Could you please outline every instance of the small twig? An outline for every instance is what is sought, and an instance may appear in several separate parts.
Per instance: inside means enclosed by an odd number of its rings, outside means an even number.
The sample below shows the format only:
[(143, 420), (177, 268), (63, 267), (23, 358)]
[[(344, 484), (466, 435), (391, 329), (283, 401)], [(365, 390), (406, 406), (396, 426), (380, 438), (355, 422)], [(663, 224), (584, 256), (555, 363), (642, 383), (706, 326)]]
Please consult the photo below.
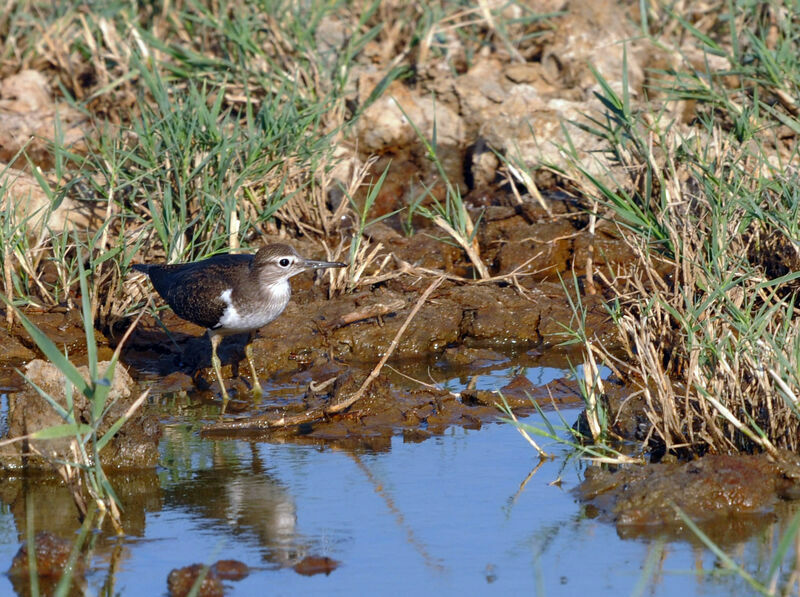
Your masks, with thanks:
[(313, 422), (330, 415), (338, 413), (349, 408), (364, 395), (374, 379), (379, 375), (380, 371), (396, 349), (408, 326), (432, 292), (444, 281), (444, 277), (439, 277), (432, 282), (419, 298), (393, 339), (387, 351), (356, 392), (346, 399), (330, 406), (313, 408), (297, 415), (275, 419), (270, 416), (261, 416), (210, 425), (203, 428), (203, 433), (212, 433), (230, 431), (240, 431), (288, 427)]
[(545, 271), (545, 268), (531, 272), (522, 272), (523, 269), (534, 260), (541, 256), (541, 252), (537, 252), (535, 255), (516, 267), (510, 273), (490, 277), (483, 279), (472, 279), (445, 273), (440, 270), (414, 266), (394, 255), (401, 272), (422, 277), (423, 274), (431, 275), (435, 275), (451, 281), (463, 283), (478, 284), (494, 283), (502, 281), (513, 281), (514, 276), (524, 276), (531, 275)]
[(593, 279), (594, 268), (595, 235), (597, 216), (597, 202), (595, 201), (589, 221), (588, 232), (590, 241), (588, 244), (585, 266), (585, 283), (584, 287), (587, 294), (592, 295), (598, 294)]
[(347, 313), (330, 324), (329, 329), (337, 329), (356, 322), (386, 315), (401, 310), (406, 304), (403, 299), (396, 299), (386, 303), (378, 303)]
[(441, 384), (435, 383), (428, 383), (408, 375), (389, 365), (384, 366), (398, 375), (421, 386), (429, 389), (447, 393), (454, 398), (458, 399), (462, 395), (458, 392), (453, 392), (441, 387)]
[(399, 344), (399, 341), (405, 332), (408, 326), (429, 296), (444, 280), (440, 277), (433, 281), (420, 297), (414, 307), (393, 339), (389, 348), (361, 386), (352, 396), (345, 400), (334, 405), (327, 409), (326, 414), (333, 414), (346, 409), (362, 397), (373, 381), (379, 375), (380, 371), (396, 349)]
[(783, 106), (788, 111), (795, 117), (800, 114), (800, 110), (796, 101), (787, 92), (782, 89), (778, 88), (773, 88), (773, 91), (780, 102)]
[(332, 377), (327, 380), (318, 383), (313, 380), (310, 382), (308, 387), (311, 392), (318, 394), (326, 390), (330, 386), (334, 384), (336, 380), (336, 377)]

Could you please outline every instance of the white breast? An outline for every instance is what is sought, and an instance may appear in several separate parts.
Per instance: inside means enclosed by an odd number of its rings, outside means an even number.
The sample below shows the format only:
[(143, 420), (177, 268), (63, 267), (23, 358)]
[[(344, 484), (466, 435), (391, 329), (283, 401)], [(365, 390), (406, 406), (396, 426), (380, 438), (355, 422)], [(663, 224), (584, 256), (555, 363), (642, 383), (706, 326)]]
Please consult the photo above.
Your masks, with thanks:
[(284, 309), (288, 303), (290, 296), (290, 286), (287, 279), (271, 287), (269, 293), (263, 293), (264, 301), (252, 302), (239, 310), (233, 305), (231, 289), (223, 291), (218, 298), (227, 306), (216, 328), (220, 332), (237, 333), (256, 330), (274, 320)]

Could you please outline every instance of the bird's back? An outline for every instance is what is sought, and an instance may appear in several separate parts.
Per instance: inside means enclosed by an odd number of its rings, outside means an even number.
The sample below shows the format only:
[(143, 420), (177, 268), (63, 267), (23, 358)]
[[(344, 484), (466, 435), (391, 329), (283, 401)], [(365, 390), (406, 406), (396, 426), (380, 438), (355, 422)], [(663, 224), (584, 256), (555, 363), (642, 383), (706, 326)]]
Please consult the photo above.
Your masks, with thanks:
[(231, 288), (248, 275), (253, 256), (245, 254), (228, 254), (216, 256), (196, 262), (183, 264), (136, 264), (131, 267), (147, 274), (157, 292), (181, 318), (210, 329), (218, 324), (227, 306), (219, 296), (226, 290)]

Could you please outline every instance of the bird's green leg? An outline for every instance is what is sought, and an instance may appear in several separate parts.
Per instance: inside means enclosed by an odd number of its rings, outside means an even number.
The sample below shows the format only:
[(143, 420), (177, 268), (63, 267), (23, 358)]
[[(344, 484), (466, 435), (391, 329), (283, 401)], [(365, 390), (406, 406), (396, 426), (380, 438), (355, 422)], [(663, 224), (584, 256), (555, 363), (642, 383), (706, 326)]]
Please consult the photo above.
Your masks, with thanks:
[(253, 360), (252, 349), (252, 342), (256, 334), (251, 333), (245, 348), (245, 354), (251, 371), (252, 379), (252, 392), (255, 398), (263, 396), (263, 390), (260, 384)]
[(213, 334), (210, 339), (211, 341), (212, 351), (211, 362), (219, 383), (223, 400), (222, 412), (224, 413), (229, 399), (222, 376), (221, 369), (221, 362), (217, 355), (217, 348), (223, 336), (217, 334)]

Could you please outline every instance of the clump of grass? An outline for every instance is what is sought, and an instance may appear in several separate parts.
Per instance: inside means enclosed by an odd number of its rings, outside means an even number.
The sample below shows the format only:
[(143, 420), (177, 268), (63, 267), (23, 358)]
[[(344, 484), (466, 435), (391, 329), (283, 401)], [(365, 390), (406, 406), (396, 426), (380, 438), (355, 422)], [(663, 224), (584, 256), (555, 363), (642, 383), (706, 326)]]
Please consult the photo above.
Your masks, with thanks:
[[(700, 102), (692, 128), (676, 126), (666, 111), (634, 109), (627, 90), (620, 96), (598, 75), (607, 118), (584, 126), (607, 141), (609, 152), (630, 176), (629, 180), (601, 181), (580, 167), (588, 196), (604, 208), (600, 215), (618, 222), (621, 235), (638, 256), (635, 262), (622, 271), (599, 272), (617, 334), (617, 344), (593, 342), (607, 364), (613, 367), (643, 400), (651, 428), (646, 442), (655, 455), (667, 451), (680, 454), (763, 450), (775, 454), (779, 448), (800, 449), (800, 320), (795, 312), (800, 264), (797, 176), (783, 165), (799, 157), (773, 134), (778, 127), (789, 127), (795, 137), (800, 130), (790, 106), (781, 107), (765, 101), (766, 91), (800, 84), (800, 68), (796, 60), (787, 60), (786, 46), (796, 43), (785, 37), (778, 40), (777, 49), (767, 50), (760, 35), (766, 33), (759, 13), (727, 14), (728, 42), (715, 41), (683, 21), (685, 28), (706, 51), (724, 52), (732, 70), (726, 73), (693, 71), (661, 80), (671, 82), (670, 97), (691, 98)], [(729, 88), (723, 80), (729, 73), (740, 77), (741, 86)], [(783, 15), (793, 23), (800, 15)]]
[[(362, 25), (375, 8), (342, 23), (342, 46), (333, 51), (315, 36), (322, 19), (340, 13), (345, 16), (352, 7), (315, 3), (305, 8), (278, 1), (263, 3), (233, 2), (211, 5), (181, 2), (162, 12), (123, 3), (106, 4), (101, 9), (85, 11), (73, 6), (16, 2), (9, 7), (11, 17), (0, 24), (8, 34), (0, 48), (19, 68), (40, 66), (49, 59), (48, 74), (59, 83), (62, 98), (93, 117), (97, 128), (88, 138), (88, 154), (73, 154), (58, 135), (53, 140), (55, 171), (46, 177), (32, 165), (32, 172), (53, 207), (39, 219), (15, 221), (7, 209), (0, 231), (4, 249), (4, 287), (8, 296), (38, 305), (71, 304), (78, 288), (77, 256), (69, 226), (60, 228), (50, 214), (63, 200), (77, 200), (97, 211), (103, 224), (89, 231), (86, 266), (91, 270), (92, 320), (104, 328), (134, 307), (124, 276), (136, 254), (173, 261), (194, 259), (235, 248), (281, 226), (305, 234), (317, 231), (315, 209), (326, 202), (314, 188), (314, 178), (332, 168), (332, 140), (345, 124), (344, 91), (353, 57), (376, 32)], [(292, 210), (279, 210), (291, 203), (307, 205), (302, 229)], [(0, 184), (7, 187), (15, 173), (9, 172)]]
[(433, 125), (433, 139), (428, 139), (398, 103), (398, 107), (409, 122), (423, 147), (427, 158), (434, 163), (440, 181), (445, 185), (445, 194), (444, 201), (440, 201), (428, 187), (413, 201), (408, 210), (408, 223), (415, 214), (420, 214), (445, 233), (447, 242), (453, 242), (463, 249), (480, 279), (488, 279), (490, 275), (486, 266), (481, 258), (477, 232), (482, 213), (474, 223), (461, 194), (460, 187), (451, 181), (438, 155), (435, 118)]
[(549, 22), (562, 13), (540, 13), (520, 2), (492, 3), (482, 0), (476, 3), (463, 0), (437, 0), (432, 2), (418, 3), (391, 0), (374, 3), (378, 8), (368, 21), (368, 25), (381, 25), (376, 40), (387, 55), (396, 57), (395, 63), (408, 58), (410, 68), (423, 73), (429, 66), (443, 59), (453, 72), (462, 72), (470, 66), (482, 48), (498, 46), (518, 63), (529, 60), (540, 48), (529, 40), (543, 36), (554, 27)]
[[(9, 309), (15, 309), (21, 323), (47, 359), (59, 369), (66, 381), (64, 405), (26, 377), (26, 381), (34, 388), (63, 420), (62, 424), (35, 431), (25, 437), (11, 438), (8, 442), (70, 438), (74, 460), (52, 459), (52, 464), (70, 487), (81, 518), (85, 519), (90, 512), (90, 504), (94, 504), (100, 513), (99, 526), (107, 512), (116, 531), (122, 533), (119, 501), (101, 465), (100, 452), (111, 441), (122, 426), (144, 402), (149, 392), (145, 391), (128, 409), (125, 414), (109, 426), (105, 422), (111, 404), (109, 396), (116, 366), (127, 334), (119, 344), (105, 371), (99, 371), (98, 351), (92, 323), (92, 304), (86, 271), (79, 265), (79, 283), (82, 293), (81, 307), (85, 330), (89, 379), (85, 380), (78, 370), (53, 342), (4, 296), (0, 295)], [(85, 422), (76, 410), (73, 395), (74, 390), (84, 395), (89, 402), (89, 420)], [(137, 319), (129, 330), (137, 324)]]
[[(71, 151), (59, 137), (52, 140), (56, 175), (37, 179), (54, 206), (68, 198), (87, 206), (106, 224), (91, 240), (93, 315), (103, 330), (134, 307), (131, 286), (123, 281), (132, 258), (143, 253), (171, 261), (195, 259), (248, 244), (262, 233), (284, 230), (293, 235), (310, 235), (334, 245), (343, 233), (340, 205), (330, 205), (328, 174), (336, 164), (333, 149), (366, 106), (383, 92), (391, 81), (412, 69), (443, 59), (459, 72), (483, 46), (496, 43), (520, 60), (518, 45), (535, 52), (528, 40), (549, 30), (548, 18), (517, 4), (498, 6), (445, 0), (420, 6), (397, 2), (295, 4), (284, 0), (175, 3), (161, 10), (117, 1), (86, 9), (68, 4), (52, 5), (25, 0), (11, 3), (0, 25), (5, 74), (32, 67), (47, 74), (61, 98), (88, 116), (97, 129), (87, 135), (88, 153)], [(4, 257), (5, 292), (39, 306), (72, 302), (77, 286), (75, 250), (64, 231), (46, 218), (33, 234), (37, 241), (31, 254), (25, 223), (7, 222), (0, 233), (6, 250)], [(449, 184), (447, 201), (432, 207), (429, 217), (469, 252), (480, 278), (488, 276), (476, 252), (475, 226), (463, 208), (458, 189)], [(393, 50), (379, 61), (384, 77), (361, 106), (354, 104), (351, 71), (356, 58), (379, 47)]]

